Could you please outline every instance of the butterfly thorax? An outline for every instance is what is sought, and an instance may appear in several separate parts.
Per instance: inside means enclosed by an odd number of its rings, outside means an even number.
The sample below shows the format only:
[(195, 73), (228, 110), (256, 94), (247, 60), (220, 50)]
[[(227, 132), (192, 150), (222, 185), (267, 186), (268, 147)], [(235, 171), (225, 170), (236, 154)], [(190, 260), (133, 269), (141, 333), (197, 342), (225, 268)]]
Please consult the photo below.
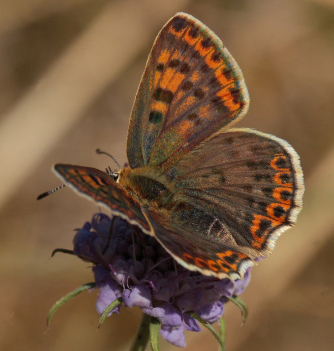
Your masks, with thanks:
[(175, 204), (175, 194), (173, 188), (173, 183), (167, 182), (164, 176), (158, 175), (156, 171), (146, 168), (140, 168), (132, 169), (129, 167), (125, 167), (120, 171), (118, 183), (132, 196), (144, 207), (156, 206), (160, 208), (161, 207), (168, 209), (172, 208)]

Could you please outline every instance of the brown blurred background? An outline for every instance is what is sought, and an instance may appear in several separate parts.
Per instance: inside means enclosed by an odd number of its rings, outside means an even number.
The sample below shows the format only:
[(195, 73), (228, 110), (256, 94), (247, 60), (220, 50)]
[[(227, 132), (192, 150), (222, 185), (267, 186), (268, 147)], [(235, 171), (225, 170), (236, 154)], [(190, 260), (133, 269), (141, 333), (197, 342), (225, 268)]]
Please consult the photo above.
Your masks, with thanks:
[[(283, 235), (280, 239), (273, 255), (254, 269), (251, 285), (243, 297), (247, 301), (250, 311), (249, 320), (242, 328), (240, 312), (232, 304), (226, 312), (229, 351), (248, 350), (320, 351), (332, 349), (334, 344), (334, 242), (333, 238), (334, 220), (334, 118), (334, 3), (330, 0), (210, 0), (206, 1), (192, 0), (113, 0), (0, 0), (0, 177), (1, 235), (0, 350), (128, 350), (139, 323), (141, 313), (137, 310), (124, 310), (108, 320), (97, 333), (98, 314), (95, 309), (96, 293), (84, 293), (58, 311), (48, 332), (45, 322), (49, 308), (59, 298), (80, 285), (93, 280), (89, 266), (74, 257), (60, 254), (50, 260), (50, 254), (55, 247), (70, 248), (75, 228), (81, 227), (99, 208), (66, 189), (40, 202), (35, 201), (36, 195), (61, 184), (50, 171), (52, 164), (59, 162), (79, 164), (105, 169), (111, 159), (94, 154), (97, 147), (110, 152), (123, 164), (126, 160), (125, 145), (128, 121), (135, 93), (153, 40), (164, 23), (178, 11), (188, 12), (206, 24), (221, 38), (241, 67), (251, 95), (251, 106), (248, 115), (239, 125), (255, 128), (288, 140), (300, 154), (307, 186), (303, 210), (297, 226)], [(209, 332), (187, 334), (188, 350), (217, 350), (217, 344)], [(162, 350), (177, 350), (172, 346), (162, 342)]]

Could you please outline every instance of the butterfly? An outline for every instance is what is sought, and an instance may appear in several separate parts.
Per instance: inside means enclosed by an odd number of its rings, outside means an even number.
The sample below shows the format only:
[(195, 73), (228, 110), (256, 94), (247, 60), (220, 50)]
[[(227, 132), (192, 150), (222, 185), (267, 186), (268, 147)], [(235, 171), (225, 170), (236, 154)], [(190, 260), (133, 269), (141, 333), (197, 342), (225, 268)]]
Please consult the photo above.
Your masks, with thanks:
[(177, 262), (189, 269), (220, 278), (240, 279), (253, 263), (267, 256), (272, 250), (279, 235), (295, 224), (297, 216), (301, 209), (304, 189), (302, 171), (297, 153), (287, 142), (274, 136), (250, 129), (231, 127), (246, 114), (249, 104), (249, 97), (242, 73), (236, 62), (218, 37), (200, 21), (185, 13), (178, 13), (166, 23), (157, 36), (147, 62), (135, 100), (128, 129), (127, 148), (128, 165), (114, 173), (87, 167), (56, 163), (54, 170), (64, 181), (81, 194), (107, 206), (113, 215), (122, 217), (145, 233), (155, 237)]

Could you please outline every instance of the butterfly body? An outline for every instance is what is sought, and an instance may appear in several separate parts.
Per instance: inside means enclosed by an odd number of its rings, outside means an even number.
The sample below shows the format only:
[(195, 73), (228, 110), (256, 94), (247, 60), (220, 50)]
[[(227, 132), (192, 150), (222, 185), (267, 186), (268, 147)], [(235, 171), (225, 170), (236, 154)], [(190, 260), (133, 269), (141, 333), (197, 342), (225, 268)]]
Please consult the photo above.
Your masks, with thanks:
[(127, 144), (128, 166), (119, 171), (117, 180), (111, 175), (93, 168), (59, 164), (55, 166), (55, 172), (80, 193), (105, 205), (116, 215), (120, 216), (142, 229), (146, 234), (153, 235), (179, 263), (190, 269), (221, 278), (227, 276), (238, 279), (257, 260), (267, 256), (272, 250), (279, 235), (294, 224), (302, 204), (303, 178), (298, 155), (286, 141), (251, 129), (231, 128), (247, 111), (249, 103), (248, 92), (240, 69), (219, 38), (204, 25), (190, 15), (179, 13), (166, 24), (157, 37), (147, 63), (137, 94), (130, 120)]

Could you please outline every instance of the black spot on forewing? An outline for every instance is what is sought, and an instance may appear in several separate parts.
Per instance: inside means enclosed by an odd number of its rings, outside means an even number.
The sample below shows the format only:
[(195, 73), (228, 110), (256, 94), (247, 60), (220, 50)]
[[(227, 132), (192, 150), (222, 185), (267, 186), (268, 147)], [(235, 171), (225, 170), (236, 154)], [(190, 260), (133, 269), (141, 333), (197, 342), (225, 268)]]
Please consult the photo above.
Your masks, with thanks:
[(159, 88), (156, 89), (153, 95), (153, 98), (157, 101), (161, 101), (165, 102), (169, 104), (172, 100), (173, 98), (173, 94), (171, 91), (167, 90), (165, 90), (159, 87)]
[(149, 119), (150, 123), (157, 124), (161, 122), (163, 118), (164, 114), (160, 112), (155, 110), (152, 110), (149, 115)]
[(189, 35), (193, 38), (197, 38), (199, 33), (199, 29), (198, 27), (194, 27), (189, 31)]
[(190, 67), (187, 63), (183, 63), (181, 66), (180, 71), (181, 73), (186, 74), (190, 72)]
[(194, 91), (194, 96), (198, 98), (199, 99), (203, 99), (205, 95), (205, 92), (202, 90), (204, 89), (198, 88)]
[(164, 64), (160, 63), (157, 65), (157, 71), (158, 71), (162, 72), (164, 68)]
[(172, 25), (175, 30), (175, 31), (179, 32), (185, 28), (187, 27), (187, 20), (184, 18), (177, 17), (172, 20)]
[(202, 47), (204, 48), (208, 48), (213, 45), (212, 42), (211, 38), (207, 37), (209, 38), (204, 39), (201, 43)]
[(182, 83), (181, 88), (186, 91), (190, 90), (193, 86), (193, 83), (189, 81), (186, 81)]
[(233, 77), (233, 70), (231, 68), (227, 67), (225, 69), (224, 67), (223, 73), (225, 77), (229, 80), (231, 80)]
[(180, 63), (181, 62), (177, 59), (174, 59), (170, 61), (169, 66), (172, 67), (177, 67)]

